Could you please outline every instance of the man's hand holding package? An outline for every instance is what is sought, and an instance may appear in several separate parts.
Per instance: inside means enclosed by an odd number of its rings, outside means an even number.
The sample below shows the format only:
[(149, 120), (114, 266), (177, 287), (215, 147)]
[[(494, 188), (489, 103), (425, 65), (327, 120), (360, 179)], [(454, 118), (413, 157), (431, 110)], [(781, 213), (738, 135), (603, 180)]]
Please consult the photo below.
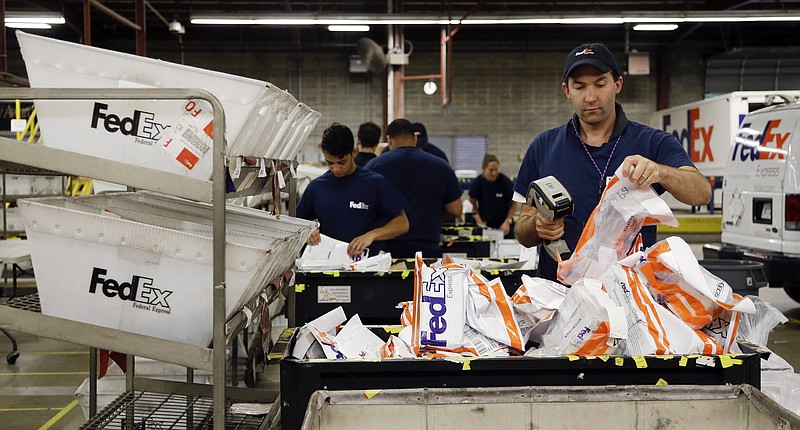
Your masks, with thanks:
[(648, 187), (658, 182), (662, 179), (662, 175), (660, 165), (640, 155), (633, 155), (625, 158), (623, 165), (622, 174), (632, 182), (644, 187)]
[(622, 165), (622, 174), (632, 182), (642, 187), (648, 187), (657, 183), (672, 194), (676, 199), (686, 204), (695, 206), (708, 204), (711, 198), (711, 188), (708, 179), (699, 172), (694, 166), (684, 166), (677, 168), (659, 164), (640, 155), (633, 155), (625, 158)]
[(364, 250), (372, 244), (374, 240), (374, 233), (371, 231), (355, 238), (350, 242), (347, 250), (348, 254), (351, 258), (355, 258), (363, 254)]
[(309, 237), (307, 240), (307, 244), (311, 246), (315, 246), (320, 244), (321, 241), (320, 230), (318, 227)]

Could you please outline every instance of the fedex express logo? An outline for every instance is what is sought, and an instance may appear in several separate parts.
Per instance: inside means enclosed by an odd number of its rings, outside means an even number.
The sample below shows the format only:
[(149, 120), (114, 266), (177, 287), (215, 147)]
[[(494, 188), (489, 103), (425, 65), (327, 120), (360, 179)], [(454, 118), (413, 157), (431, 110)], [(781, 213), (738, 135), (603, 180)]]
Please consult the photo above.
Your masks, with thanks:
[(170, 126), (155, 122), (155, 114), (150, 112), (134, 110), (132, 116), (126, 117), (121, 117), (116, 114), (108, 112), (109, 104), (95, 102), (90, 127), (96, 129), (101, 127), (110, 133), (121, 133), (122, 135), (154, 140), (158, 140), (162, 132)]
[[(711, 143), (714, 125), (703, 127), (698, 124), (700, 121), (700, 108), (687, 109), (687, 128), (680, 130), (673, 130), (671, 133), (685, 148), (692, 162), (713, 162), (714, 160)], [(671, 124), (671, 115), (663, 115), (663, 128), (666, 132)]]
[(432, 276), (426, 281), (422, 282), (423, 287), (422, 302), (430, 304), (428, 311), (431, 316), (426, 327), (420, 330), (421, 344), (438, 347), (447, 347), (447, 341), (439, 338), (447, 329), (447, 322), (445, 318), (447, 311), (447, 307), (445, 297), (452, 298), (453, 296), (452, 285), (448, 294), (446, 294), (445, 276), (444, 271), (440, 271)]
[(107, 277), (108, 270), (103, 268), (94, 267), (89, 285), (89, 293), (96, 294), (100, 293), (109, 298), (117, 298), (121, 300), (133, 302), (133, 307), (138, 309), (147, 310), (159, 313), (169, 314), (171, 310), (170, 306), (167, 300), (174, 292), (153, 287), (154, 279), (136, 275), (132, 276), (131, 282), (120, 282), (110, 277)]
[(775, 119), (766, 122), (763, 132), (750, 128), (750, 123), (743, 124), (737, 135), (731, 157), (732, 162), (738, 159), (740, 161), (769, 160), (775, 159), (784, 160), (787, 152), (783, 147), (789, 140), (791, 132), (781, 133), (778, 129), (781, 123), (781, 119)]

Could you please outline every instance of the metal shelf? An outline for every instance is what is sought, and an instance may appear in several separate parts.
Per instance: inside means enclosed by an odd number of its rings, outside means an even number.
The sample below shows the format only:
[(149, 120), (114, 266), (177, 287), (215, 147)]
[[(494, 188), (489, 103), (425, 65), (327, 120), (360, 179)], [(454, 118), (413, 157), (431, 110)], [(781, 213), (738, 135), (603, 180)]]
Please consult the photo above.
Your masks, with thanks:
[[(88, 430), (101, 429), (146, 429), (154, 428), (162, 429), (207, 429), (216, 428), (213, 424), (212, 399), (207, 397), (188, 395), (155, 393), (138, 391), (124, 393), (95, 416), (79, 428)], [(230, 410), (231, 403), (227, 402), (226, 407), (229, 411), (226, 417), (225, 428), (246, 430), (250, 429), (257, 430), (262, 429), (266, 421), (275, 416), (270, 414), (262, 415), (254, 415), (243, 413), (238, 413)]]
[(212, 371), (213, 355), (211, 349), (198, 347), (151, 337), (50, 316), (42, 315), (39, 307), (38, 296), (30, 295), (14, 299), (0, 306), (0, 320), (5, 328), (11, 330), (93, 347), (150, 358), (191, 368)]
[(34, 166), (50, 171), (59, 171), (65, 174), (89, 177), (110, 182), (124, 184), (132, 187), (156, 191), (198, 201), (211, 202), (212, 186), (211, 181), (197, 179), (144, 167), (139, 167), (124, 163), (44, 146), (40, 144), (31, 144), (7, 138), (0, 138), (0, 151), (3, 155), (4, 160), (23, 165)]
[[(9, 306), (0, 306), (0, 320), (4, 327), (28, 333), (146, 357), (190, 367), (214, 371), (214, 383), (206, 414), (215, 418), (206, 422), (216, 430), (224, 430), (226, 421), (225, 348), (225, 205), (226, 191), (225, 118), (223, 108), (218, 99), (208, 91), (197, 89), (129, 89), (1, 88), (0, 100), (101, 100), (108, 99), (131, 100), (202, 99), (210, 103), (213, 113), (213, 171), (211, 180), (202, 180), (43, 146), (24, 143), (8, 138), (0, 138), (0, 153), (4, 162), (72, 175), (89, 177), (213, 204), (213, 313), (213, 349), (202, 348), (53, 317)], [(129, 375), (129, 390), (133, 389), (133, 375)], [(124, 410), (131, 411), (136, 409), (135, 403)]]

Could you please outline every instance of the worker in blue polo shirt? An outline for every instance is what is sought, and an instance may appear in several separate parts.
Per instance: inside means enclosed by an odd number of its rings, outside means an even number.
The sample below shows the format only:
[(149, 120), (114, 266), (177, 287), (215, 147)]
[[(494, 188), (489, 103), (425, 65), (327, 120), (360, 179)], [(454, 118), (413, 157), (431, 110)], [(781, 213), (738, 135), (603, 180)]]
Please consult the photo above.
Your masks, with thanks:
[(446, 155), (441, 149), (429, 141), (428, 139), (426, 127), (421, 122), (416, 122), (411, 124), (417, 139), (416, 146), (426, 152), (440, 158), (449, 163), (448, 157)]
[(443, 216), (456, 217), (462, 214), (461, 188), (453, 170), (447, 162), (416, 147), (416, 137), (411, 123), (405, 119), (396, 119), (389, 124), (386, 131), (388, 141), (391, 151), (383, 154), (367, 163), (366, 168), (384, 176), (392, 183), (408, 202), (407, 211), (410, 227), (408, 233), (387, 241), (387, 249), (391, 252), (393, 257), (413, 257), (416, 251), (421, 251), (425, 257), (441, 256), (442, 252), (439, 246)]
[(389, 181), (381, 175), (357, 166), (354, 161), (357, 151), (355, 147), (353, 134), (349, 128), (339, 123), (334, 123), (324, 131), (320, 146), (329, 171), (309, 183), (297, 207), (297, 217), (310, 220), (319, 220), (320, 228), (312, 234), (308, 241), (308, 245), (317, 245), (320, 241), (320, 233), (341, 241), (348, 242), (348, 255), (355, 257), (361, 255), (369, 247), (369, 255), (377, 255), (381, 250), (385, 250), (385, 240), (394, 238), (409, 231), (409, 221), (405, 211), (406, 201)]
[(482, 162), (482, 173), (472, 181), (468, 194), (474, 209), (474, 220), (476, 224), (502, 230), (504, 235), (509, 235), (517, 206), (517, 202), (513, 201), (513, 183), (508, 177), (499, 171), (499, 160), (495, 155), (486, 153)]
[[(671, 134), (628, 120), (620, 104), (616, 103), (615, 96), (621, 92), (623, 81), (613, 55), (605, 45), (597, 43), (579, 45), (568, 54), (564, 68), (562, 90), (573, 106), (575, 113), (567, 123), (539, 134), (530, 145), (521, 164), (514, 188), (516, 201), (523, 203), (521, 213), (515, 230), (518, 241), (526, 247), (536, 246), (544, 240), (556, 240), (563, 237), (570, 249), (574, 251), (579, 238), (608, 181), (620, 165), (627, 178), (642, 187), (653, 187), (659, 194), (668, 191), (679, 201), (693, 206), (706, 205), (712, 196), (709, 181), (697, 170), (680, 144)], [(551, 222), (537, 212), (536, 208), (525, 204), (525, 198), (530, 182), (551, 175), (558, 179), (571, 195), (574, 202), (574, 214)], [(556, 279), (557, 264), (549, 254), (540, 249), (538, 276), (552, 280)], [(641, 229), (645, 247), (656, 242), (656, 228), (652, 226)]]

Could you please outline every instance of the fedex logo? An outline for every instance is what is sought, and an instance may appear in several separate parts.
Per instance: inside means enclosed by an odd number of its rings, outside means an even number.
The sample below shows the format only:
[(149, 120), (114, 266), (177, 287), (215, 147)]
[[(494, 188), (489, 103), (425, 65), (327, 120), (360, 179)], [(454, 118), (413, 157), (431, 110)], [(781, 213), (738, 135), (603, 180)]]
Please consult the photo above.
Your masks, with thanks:
[[(714, 130), (714, 125), (709, 125), (705, 127), (700, 126), (700, 107), (687, 110), (686, 128), (679, 131), (676, 129), (671, 132), (674, 137), (684, 146), (692, 162), (713, 162), (714, 160), (711, 144), (712, 135)], [(671, 115), (664, 115), (662, 120), (663, 130), (667, 131), (671, 123)]]
[(777, 129), (780, 127), (781, 119), (775, 119), (766, 122), (763, 132), (759, 133), (757, 130), (753, 130), (750, 123), (743, 124), (735, 140), (735, 145), (731, 156), (731, 160), (747, 161), (780, 159), (781, 160), (785, 159), (786, 151), (783, 147), (789, 140), (791, 132), (780, 133)]
[(158, 313), (169, 313), (170, 306), (167, 300), (173, 291), (160, 289), (153, 287), (154, 279), (145, 277), (134, 275), (130, 282), (121, 282), (112, 278), (107, 276), (108, 270), (103, 268), (94, 267), (89, 285), (89, 293), (95, 294), (102, 293), (105, 297), (112, 298), (116, 297), (121, 300), (134, 302), (134, 307), (142, 309), (151, 310)]
[(101, 125), (108, 133), (120, 133), (126, 136), (134, 136), (147, 139), (158, 140), (161, 134), (168, 126), (154, 121), (155, 114), (150, 112), (134, 110), (131, 117), (122, 117), (113, 113), (108, 113), (108, 104), (95, 102), (90, 127), (96, 129)]
[(349, 201), (349, 207), (352, 209), (368, 210), (369, 209), (369, 205), (367, 203), (363, 202), (359, 202), (357, 203), (353, 201)]
[(447, 311), (447, 307), (445, 297), (445, 279), (444, 270), (431, 276), (427, 282), (423, 281), (423, 289), (422, 302), (430, 304), (428, 310), (431, 317), (427, 325), (426, 329), (421, 330), (421, 343), (425, 345), (440, 347), (447, 347), (447, 341), (439, 338), (447, 329), (447, 321), (445, 318)]

